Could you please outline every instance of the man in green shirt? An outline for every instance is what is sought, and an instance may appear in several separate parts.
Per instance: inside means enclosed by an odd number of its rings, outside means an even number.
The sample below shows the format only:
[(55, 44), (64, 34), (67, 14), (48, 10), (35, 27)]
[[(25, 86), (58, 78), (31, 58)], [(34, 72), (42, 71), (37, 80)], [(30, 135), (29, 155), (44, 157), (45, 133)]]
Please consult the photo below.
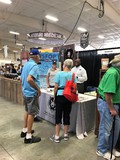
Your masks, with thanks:
[[(117, 141), (120, 129), (120, 119), (118, 114), (119, 110), (120, 98), (120, 54), (116, 56), (115, 57), (111, 62), (110, 61), (111, 66), (106, 72), (103, 77), (98, 87), (98, 91), (99, 97), (97, 103), (98, 110), (100, 115), (100, 123), (99, 128), (98, 145), (96, 155), (97, 153), (97, 155), (109, 160), (111, 156), (110, 152), (112, 145), (112, 130), (113, 118), (115, 115), (115, 125), (114, 138), (114, 142), (113, 147), (115, 148)], [(112, 159), (110, 160), (114, 160), (116, 156), (117, 157), (120, 157), (120, 152), (119, 152), (114, 149), (113, 148), (113, 152)]]

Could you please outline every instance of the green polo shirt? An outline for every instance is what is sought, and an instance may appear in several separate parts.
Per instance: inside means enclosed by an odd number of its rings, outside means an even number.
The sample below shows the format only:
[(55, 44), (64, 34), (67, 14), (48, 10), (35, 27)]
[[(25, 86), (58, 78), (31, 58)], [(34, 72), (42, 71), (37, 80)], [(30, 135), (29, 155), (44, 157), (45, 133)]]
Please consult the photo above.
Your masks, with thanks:
[(106, 72), (101, 80), (99, 85), (98, 88), (98, 92), (100, 96), (104, 99), (105, 99), (105, 93), (111, 93), (113, 95), (112, 98), (113, 104), (116, 103), (120, 103), (120, 69), (119, 69), (116, 67), (110, 67)]

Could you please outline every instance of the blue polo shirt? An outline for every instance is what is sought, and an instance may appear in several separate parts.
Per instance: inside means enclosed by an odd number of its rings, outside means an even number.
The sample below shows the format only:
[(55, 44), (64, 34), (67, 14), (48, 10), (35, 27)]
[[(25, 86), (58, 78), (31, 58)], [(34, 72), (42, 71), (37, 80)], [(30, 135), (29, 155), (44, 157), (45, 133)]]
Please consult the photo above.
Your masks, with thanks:
[(40, 75), (39, 68), (37, 64), (34, 60), (31, 59), (27, 62), (26, 62), (22, 70), (21, 78), (22, 80), (22, 91), (24, 96), (29, 97), (34, 97), (32, 96), (37, 95), (37, 90), (36, 90), (32, 87), (30, 85), (27, 81), (28, 74), (29, 75), (31, 75), (34, 79), (34, 83), (35, 81), (36, 85), (40, 87)]

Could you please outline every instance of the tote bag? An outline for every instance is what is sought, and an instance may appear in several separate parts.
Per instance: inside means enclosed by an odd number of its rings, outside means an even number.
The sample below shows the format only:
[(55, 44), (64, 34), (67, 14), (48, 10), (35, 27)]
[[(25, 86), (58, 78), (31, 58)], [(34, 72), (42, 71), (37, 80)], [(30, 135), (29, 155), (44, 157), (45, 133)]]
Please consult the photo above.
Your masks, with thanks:
[(78, 101), (77, 87), (77, 85), (78, 84), (74, 83), (75, 74), (73, 72), (72, 76), (72, 80), (68, 80), (67, 79), (66, 84), (63, 91), (63, 96), (71, 102), (73, 102), (73, 103), (77, 101)]

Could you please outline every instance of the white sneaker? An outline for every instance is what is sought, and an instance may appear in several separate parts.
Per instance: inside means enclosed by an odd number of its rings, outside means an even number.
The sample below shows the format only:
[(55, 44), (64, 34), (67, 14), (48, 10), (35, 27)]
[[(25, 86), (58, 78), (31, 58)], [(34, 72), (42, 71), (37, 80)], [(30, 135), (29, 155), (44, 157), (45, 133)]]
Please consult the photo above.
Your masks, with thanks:
[(55, 142), (58, 143), (60, 142), (60, 138), (57, 138), (56, 140), (55, 135), (54, 135), (48, 139), (50, 139), (50, 140)]
[(115, 157), (120, 157), (120, 152), (119, 152), (115, 149), (113, 149), (113, 153)]
[(98, 156), (103, 157), (104, 155), (104, 154), (97, 150), (96, 153)]
[(67, 141), (68, 141), (69, 137), (67, 133), (65, 136), (64, 134), (64, 140)]
[(111, 157), (111, 153), (110, 152), (106, 152), (103, 157), (104, 158), (108, 160), (115, 160), (115, 157), (112, 153), (112, 159)]
[(113, 155), (112, 154), (112, 159), (110, 159), (111, 157), (111, 156), (110, 152), (107, 152), (104, 154), (99, 151), (98, 151), (95, 153), (99, 156), (104, 158), (105, 159), (110, 160), (115, 160), (115, 156)]

